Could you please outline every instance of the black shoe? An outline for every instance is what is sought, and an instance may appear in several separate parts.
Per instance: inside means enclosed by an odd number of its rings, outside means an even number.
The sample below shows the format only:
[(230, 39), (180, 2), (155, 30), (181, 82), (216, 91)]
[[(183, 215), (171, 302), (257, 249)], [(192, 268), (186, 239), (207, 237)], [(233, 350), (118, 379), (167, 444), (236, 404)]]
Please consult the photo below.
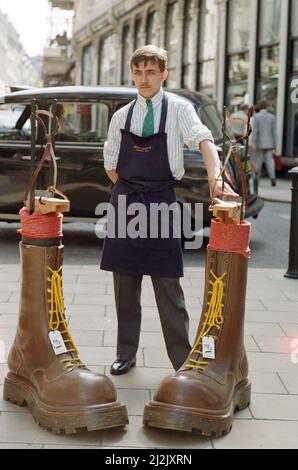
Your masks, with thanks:
[(271, 186), (274, 187), (276, 186), (276, 181), (277, 180), (273, 179), (271, 181)]
[(121, 375), (127, 373), (130, 369), (136, 365), (136, 359), (134, 359), (130, 361), (127, 361), (118, 359), (111, 365), (110, 372), (113, 375)]

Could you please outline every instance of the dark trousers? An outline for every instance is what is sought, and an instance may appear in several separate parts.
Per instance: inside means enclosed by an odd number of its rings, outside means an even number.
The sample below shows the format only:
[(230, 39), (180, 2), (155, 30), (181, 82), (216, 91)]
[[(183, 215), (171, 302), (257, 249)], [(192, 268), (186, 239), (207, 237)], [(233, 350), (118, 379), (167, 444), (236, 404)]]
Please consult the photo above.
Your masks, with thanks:
[[(185, 307), (185, 303), (183, 291), (180, 284), (179, 278), (168, 278), (151, 276), (154, 291), (167, 351), (169, 357), (175, 370), (179, 369), (186, 359), (191, 349), (188, 336), (189, 324), (188, 314)], [(141, 293), (142, 275), (133, 275), (119, 272), (113, 273), (114, 279), (114, 289), (118, 323), (117, 350), (117, 358), (124, 360), (132, 360), (136, 355), (139, 343), (141, 323)]]

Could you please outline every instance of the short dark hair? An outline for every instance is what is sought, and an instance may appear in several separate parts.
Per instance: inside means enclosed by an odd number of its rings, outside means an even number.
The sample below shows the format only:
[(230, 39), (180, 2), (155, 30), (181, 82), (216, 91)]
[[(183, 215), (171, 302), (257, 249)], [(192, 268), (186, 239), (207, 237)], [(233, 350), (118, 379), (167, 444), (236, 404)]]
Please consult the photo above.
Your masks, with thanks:
[(149, 62), (153, 62), (158, 63), (161, 73), (165, 70), (167, 66), (167, 51), (163, 49), (153, 45), (146, 45), (142, 47), (135, 50), (131, 58), (130, 65), (132, 71), (133, 66), (138, 66), (140, 62), (145, 62), (145, 66)]
[(249, 109), (249, 105), (246, 103), (242, 103), (239, 108), (241, 111), (244, 111)]
[(258, 104), (259, 109), (262, 110), (267, 109), (269, 104), (268, 105), (268, 101), (265, 99), (261, 100), (260, 100)]

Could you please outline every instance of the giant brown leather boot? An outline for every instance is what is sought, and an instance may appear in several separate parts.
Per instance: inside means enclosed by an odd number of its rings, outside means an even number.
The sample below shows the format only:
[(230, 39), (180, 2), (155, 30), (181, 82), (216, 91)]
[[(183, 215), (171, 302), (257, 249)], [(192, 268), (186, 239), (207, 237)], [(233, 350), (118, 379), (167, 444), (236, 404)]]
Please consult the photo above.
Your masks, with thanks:
[[(211, 228), (211, 241), (207, 252), (204, 301), (202, 313), (194, 346), (184, 365), (174, 374), (164, 379), (151, 402), (145, 406), (143, 422), (146, 426), (184, 431), (199, 431), (202, 435), (218, 437), (229, 432), (231, 428), (234, 409), (242, 410), (250, 404), (251, 385), (248, 379), (248, 363), (244, 345), (244, 319), (246, 283), (247, 279), (249, 224), (244, 222), (242, 226), (229, 226), (228, 231), (232, 236), (235, 229), (240, 235), (242, 247), (236, 247), (234, 252), (223, 252), (212, 249), (212, 245), (225, 244), (225, 239), (213, 244)], [(235, 239), (231, 236), (228, 245), (235, 248)], [(218, 221), (213, 221), (212, 226), (216, 228)], [(205, 358), (214, 356), (213, 360)]]
[[(35, 420), (41, 427), (57, 433), (73, 433), (85, 429), (89, 431), (124, 426), (128, 423), (126, 407), (117, 401), (116, 393), (113, 383), (105, 376), (92, 373), (84, 366), (80, 360), (65, 319), (62, 292), (62, 268), (63, 246), (55, 247), (30, 246), (20, 242), (22, 273), (22, 280), (19, 323), (14, 343), (9, 353), (8, 364), (10, 371), (5, 379), (3, 398), (19, 405), (27, 405)], [(63, 339), (62, 344), (56, 343), (58, 354), (65, 345), (68, 352), (56, 355), (49, 338), (49, 331), (60, 332)]]

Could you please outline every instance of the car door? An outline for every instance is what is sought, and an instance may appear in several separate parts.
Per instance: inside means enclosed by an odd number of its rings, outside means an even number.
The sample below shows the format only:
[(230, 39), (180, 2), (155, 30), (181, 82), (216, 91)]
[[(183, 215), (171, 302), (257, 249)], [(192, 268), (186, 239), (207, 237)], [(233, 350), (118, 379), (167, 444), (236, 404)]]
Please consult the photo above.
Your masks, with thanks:
[(111, 106), (109, 102), (90, 100), (86, 100), (78, 102), (69, 101), (58, 102), (57, 113), (59, 121), (59, 131), (56, 137), (55, 151), (58, 167), (58, 175), (57, 188), (67, 195), (71, 203), (71, 209), (67, 217), (81, 217), (96, 218), (95, 211), (97, 205), (101, 202), (106, 202), (110, 199), (111, 184), (105, 173), (103, 161), (103, 148), (107, 135), (109, 118), (111, 113)]
[(22, 206), (22, 198), (29, 183), (30, 171), (30, 109), (21, 103), (5, 103), (0, 105), (0, 214), (4, 214), (6, 218), (16, 219), (19, 211)]

